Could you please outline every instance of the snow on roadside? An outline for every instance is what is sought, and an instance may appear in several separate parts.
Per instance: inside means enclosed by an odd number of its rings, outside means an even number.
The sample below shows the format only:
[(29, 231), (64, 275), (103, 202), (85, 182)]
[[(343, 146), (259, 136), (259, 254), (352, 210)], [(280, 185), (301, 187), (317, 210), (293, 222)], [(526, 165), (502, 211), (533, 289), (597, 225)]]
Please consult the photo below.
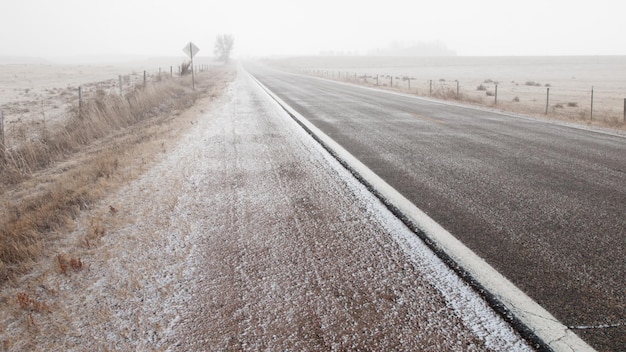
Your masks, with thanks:
[[(227, 93), (198, 117), (189, 133), (143, 176), (101, 202), (99, 206), (81, 219), (78, 227), (68, 240), (68, 253), (80, 256), (86, 267), (81, 271), (60, 275), (52, 257), (41, 267), (36, 287), (29, 287), (37, 299), (47, 304), (48, 310), (30, 313), (17, 308), (0, 319), (2, 350), (142, 350), (225, 349), (237, 341), (239, 348), (251, 350), (285, 347), (302, 350), (323, 346), (334, 350), (369, 342), (387, 346), (410, 346), (418, 336), (426, 344), (431, 339), (456, 350), (531, 350), (520, 337), (373, 196), (261, 92), (247, 76), (241, 72)], [(107, 230), (98, 244), (82, 248), (79, 240), (96, 227)], [(389, 332), (370, 320), (380, 316), (388, 324), (397, 324), (406, 311), (407, 326), (388, 326)], [(13, 307), (19, 288), (6, 289), (1, 299)], [(311, 321), (319, 322), (319, 331), (308, 331)], [(358, 329), (367, 330), (368, 336), (358, 335)], [(302, 180), (311, 182), (302, 190)], [(303, 239), (314, 241), (304, 246)]]

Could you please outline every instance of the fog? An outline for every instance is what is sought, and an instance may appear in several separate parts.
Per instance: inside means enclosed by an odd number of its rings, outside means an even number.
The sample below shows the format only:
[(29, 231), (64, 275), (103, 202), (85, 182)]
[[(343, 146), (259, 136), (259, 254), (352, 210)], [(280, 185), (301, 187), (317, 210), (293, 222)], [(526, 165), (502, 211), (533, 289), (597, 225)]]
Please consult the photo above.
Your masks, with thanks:
[(0, 23), (0, 56), (55, 58), (141, 56), (183, 56), (182, 47), (191, 40), (199, 47), (201, 56), (212, 56), (216, 34), (229, 33), (235, 36), (235, 57), (278, 55), (316, 55), (321, 54), (362, 55), (366, 54), (395, 55), (405, 53), (409, 55), (450, 54), (473, 56), (550, 55), (626, 55), (626, 42), (620, 37), (626, 31), (621, 2), (617, 0), (573, 1), (440, 0), (436, 1), (397, 0), (377, 1), (340, 1), (320, 0), (305, 2), (282, 0), (253, 1), (249, 0), (202, 1), (184, 0), (172, 1), (116, 0), (98, 1), (76, 0), (3, 0)]

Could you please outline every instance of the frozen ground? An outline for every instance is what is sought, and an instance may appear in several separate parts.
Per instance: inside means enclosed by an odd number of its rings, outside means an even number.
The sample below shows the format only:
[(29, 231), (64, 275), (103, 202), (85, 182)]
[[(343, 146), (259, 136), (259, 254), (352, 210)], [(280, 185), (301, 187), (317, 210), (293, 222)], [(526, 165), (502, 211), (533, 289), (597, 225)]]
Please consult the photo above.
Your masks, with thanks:
[[(23, 288), (7, 288), (2, 295), (5, 313), (0, 321), (2, 348), (9, 350), (305, 350), (391, 350), (520, 351), (531, 350), (526, 343), (414, 236), (266, 96), (245, 73), (241, 73), (225, 96), (198, 115), (190, 132), (140, 179), (109, 197), (82, 218), (77, 230), (67, 239), (67, 252), (81, 257), (86, 269), (62, 276), (54, 268), (55, 258), (47, 258), (30, 278), (32, 298), (46, 306), (39, 311), (18, 310), (15, 298)], [(94, 229), (107, 230), (98, 244), (84, 248), (72, 243)]]

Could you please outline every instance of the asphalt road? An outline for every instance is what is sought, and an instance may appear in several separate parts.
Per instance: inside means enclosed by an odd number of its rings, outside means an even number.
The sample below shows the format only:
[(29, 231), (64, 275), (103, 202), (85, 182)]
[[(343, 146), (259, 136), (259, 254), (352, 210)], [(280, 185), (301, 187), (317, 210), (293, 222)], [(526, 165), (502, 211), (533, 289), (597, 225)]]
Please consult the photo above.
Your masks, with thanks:
[(598, 350), (624, 350), (626, 341), (626, 138), (619, 136), (476, 109), (452, 105), (285, 73), (253, 65), (246, 67), (255, 77), (284, 101), (345, 148), (421, 209), (488, 262)]

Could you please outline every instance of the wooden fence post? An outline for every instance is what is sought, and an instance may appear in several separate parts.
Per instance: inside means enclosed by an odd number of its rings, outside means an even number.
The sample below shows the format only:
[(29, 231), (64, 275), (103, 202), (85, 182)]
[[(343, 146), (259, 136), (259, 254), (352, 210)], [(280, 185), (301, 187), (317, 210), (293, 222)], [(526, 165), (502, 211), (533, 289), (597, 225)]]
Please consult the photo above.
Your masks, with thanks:
[(144, 69), (143, 74), (143, 85), (145, 89), (146, 86), (146, 72)]
[(0, 155), (1, 157), (4, 153), (5, 147), (5, 143), (4, 124), (4, 118), (3, 113), (0, 109)]
[(591, 101), (590, 116), (590, 120), (593, 121), (593, 113), (594, 95), (594, 88), (592, 85), (591, 94)]
[(550, 89), (548, 86), (547, 90), (546, 107), (545, 111), (545, 115), (549, 114), (548, 113), (549, 105), (549, 95)]
[(79, 107), (79, 117), (82, 118), (82, 90), (80, 85), (78, 88)]
[(498, 93), (498, 86), (496, 83), (495, 88), (495, 100), (494, 105), (497, 105)]
[(432, 97), (432, 80), (429, 81), (430, 83), (429, 93)]
[(120, 96), (123, 96), (123, 86), (122, 75), (119, 75), (119, 92)]

